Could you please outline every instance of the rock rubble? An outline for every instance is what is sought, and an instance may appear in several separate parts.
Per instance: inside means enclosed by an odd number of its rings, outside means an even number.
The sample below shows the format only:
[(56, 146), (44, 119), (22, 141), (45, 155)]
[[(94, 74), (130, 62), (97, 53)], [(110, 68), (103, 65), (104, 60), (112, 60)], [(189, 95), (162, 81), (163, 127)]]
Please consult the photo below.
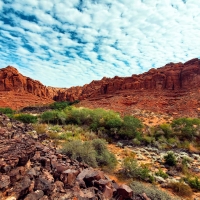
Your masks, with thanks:
[(28, 200), (71, 200), (69, 199), (78, 200), (85, 200), (89, 199), (94, 200), (103, 200), (116, 199), (121, 200), (130, 199), (144, 199), (142, 196), (140, 197), (133, 198), (133, 192), (129, 186), (125, 185), (119, 186), (116, 182), (109, 179), (102, 171), (94, 169), (83, 163), (70, 159), (66, 156), (58, 152), (50, 143), (46, 146), (41, 143), (40, 138), (34, 140), (29, 133), (33, 130), (31, 125), (25, 125), (19, 122), (12, 121), (4, 115), (0, 115), (1, 126), (0, 129), (0, 200), (19, 200), (23, 199)]

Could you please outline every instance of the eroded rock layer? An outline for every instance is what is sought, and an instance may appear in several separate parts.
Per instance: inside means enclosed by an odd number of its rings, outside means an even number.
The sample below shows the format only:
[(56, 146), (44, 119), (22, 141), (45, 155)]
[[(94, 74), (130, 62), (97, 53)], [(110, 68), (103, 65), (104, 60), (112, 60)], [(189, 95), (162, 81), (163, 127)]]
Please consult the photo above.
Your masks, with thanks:
[(99, 95), (112, 94), (118, 91), (127, 90), (131, 90), (132, 92), (140, 90), (150, 90), (159, 91), (168, 90), (172, 92), (175, 91), (184, 90), (182, 91), (200, 88), (200, 60), (196, 58), (189, 61), (185, 63), (176, 63), (178, 64), (170, 63), (163, 67), (156, 69), (152, 69), (145, 73), (138, 75), (133, 75), (130, 77), (120, 77), (116, 76), (113, 78), (104, 78), (99, 81), (93, 81), (89, 84), (87, 84), (82, 87), (73, 87), (66, 90), (58, 93), (57, 100), (68, 100), (72, 101), (77, 99), (82, 100), (86, 99), (101, 96)]

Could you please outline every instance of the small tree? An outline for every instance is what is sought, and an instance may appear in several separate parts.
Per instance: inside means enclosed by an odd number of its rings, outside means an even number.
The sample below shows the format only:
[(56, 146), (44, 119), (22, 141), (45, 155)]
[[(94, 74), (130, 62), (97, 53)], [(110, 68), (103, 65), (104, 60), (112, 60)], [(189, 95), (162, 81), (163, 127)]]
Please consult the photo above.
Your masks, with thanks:
[(132, 139), (136, 137), (140, 137), (140, 133), (139, 132), (142, 127), (142, 124), (140, 120), (136, 118), (135, 118), (132, 116), (125, 116), (123, 119), (123, 123), (119, 132), (120, 136), (127, 139)]
[(166, 164), (170, 166), (175, 166), (177, 162), (177, 161), (174, 154), (175, 153), (169, 152), (168, 153), (165, 157), (164, 155), (165, 163)]

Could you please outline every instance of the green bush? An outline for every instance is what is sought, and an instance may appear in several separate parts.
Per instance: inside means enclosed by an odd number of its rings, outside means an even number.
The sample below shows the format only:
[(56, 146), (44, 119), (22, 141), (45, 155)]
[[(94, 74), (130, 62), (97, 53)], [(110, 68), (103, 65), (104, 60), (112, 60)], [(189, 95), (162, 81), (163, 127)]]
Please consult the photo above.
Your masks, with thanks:
[(6, 107), (7, 108), (0, 108), (0, 113), (7, 114), (14, 114), (16, 112), (10, 108)]
[(189, 197), (191, 198), (193, 194), (192, 189), (186, 184), (182, 182), (173, 182), (169, 184), (168, 187), (169, 187), (178, 195), (184, 197)]
[(28, 114), (18, 114), (14, 115), (14, 117), (15, 119), (20, 121), (24, 123), (36, 123), (37, 121), (37, 116), (35, 116)]
[(70, 158), (78, 160), (80, 162), (84, 162), (93, 167), (97, 167), (96, 154), (94, 147), (93, 147), (91, 142), (84, 142), (77, 140), (73, 140), (75, 141), (68, 142), (63, 145), (62, 152), (63, 153), (70, 157)]
[(65, 124), (65, 120), (66, 116), (64, 112), (62, 111), (52, 110), (54, 111), (47, 111), (42, 114), (41, 117), (42, 122), (46, 123), (50, 124), (48, 123), (57, 124)]
[(127, 139), (131, 139), (135, 138), (140, 137), (140, 135), (139, 131), (141, 130), (142, 126), (142, 124), (140, 120), (136, 118), (135, 118), (132, 116), (124, 116), (123, 121), (121, 128), (119, 132), (120, 136)]
[(137, 161), (133, 158), (132, 157), (128, 157), (124, 159), (122, 165), (123, 170), (122, 171), (122, 175), (129, 178), (135, 178), (146, 181), (150, 181), (151, 179), (150, 171), (146, 166), (142, 167), (138, 165)]
[[(131, 116), (125, 116), (122, 120), (118, 113), (110, 110), (109, 111), (101, 109), (95, 109), (93, 110), (85, 108), (66, 107), (64, 110), (58, 110), (48, 111), (44, 112), (41, 116), (41, 121), (43, 122), (56, 124), (75, 124), (89, 127), (92, 130), (99, 133), (100, 132), (105, 135), (106, 133), (108, 138), (120, 138), (131, 139), (136, 138), (141, 141), (141, 137), (140, 133), (142, 126), (142, 125), (141, 121)], [(104, 131), (99, 131), (102, 130)]]
[(200, 127), (200, 119), (192, 118), (194, 119), (190, 118), (180, 118), (178, 119), (177, 119), (172, 122), (172, 126), (174, 130), (174, 132), (178, 135), (183, 139), (187, 139), (191, 141), (195, 138), (194, 137), (198, 135), (198, 131)]
[(105, 141), (100, 139), (94, 139), (96, 140), (83, 142), (79, 140), (75, 140), (70, 142), (65, 143), (62, 148), (62, 153), (66, 154), (68, 156), (73, 159), (75, 159), (81, 162), (84, 162), (93, 167), (98, 167), (96, 166), (104, 167), (108, 167), (113, 170), (117, 163), (117, 161), (114, 155), (115, 154), (110, 153), (107, 148), (106, 145)]
[(156, 139), (152, 136), (145, 136), (147, 135), (143, 136), (142, 140), (146, 146), (147, 145), (152, 144), (155, 140)]
[(168, 152), (167, 155), (164, 156), (165, 164), (169, 165), (170, 166), (176, 166), (177, 161), (173, 152)]
[(68, 101), (55, 102), (52, 104), (50, 106), (51, 109), (62, 110), (66, 109), (65, 108), (74, 104), (76, 104), (80, 102), (79, 100), (76, 100), (72, 102)]
[(185, 180), (186, 184), (187, 182), (189, 186), (194, 189), (198, 191), (200, 191), (200, 181), (198, 177), (194, 177), (190, 178), (191, 177), (186, 177)]
[(109, 152), (106, 146), (106, 142), (104, 140), (100, 139), (94, 139), (92, 142), (92, 144), (96, 152), (96, 160), (98, 164), (98, 166), (103, 166), (101, 167), (105, 166), (111, 168), (109, 169), (114, 169), (115, 165), (116, 167), (117, 162), (116, 158), (113, 154)]
[(161, 169), (159, 169), (158, 172), (155, 173), (156, 176), (159, 176), (165, 179), (169, 178), (168, 177), (168, 175)]
[(136, 181), (132, 181), (130, 185), (131, 188), (134, 192), (134, 198), (136, 198), (138, 194), (139, 195), (140, 195), (144, 193), (151, 199), (154, 200), (181, 200), (178, 198), (172, 197), (172, 196), (158, 188), (152, 185), (150, 186), (146, 184)]
[(170, 124), (162, 124), (159, 126), (160, 128), (164, 133), (164, 135), (167, 139), (171, 137), (169, 136), (171, 136), (173, 132)]

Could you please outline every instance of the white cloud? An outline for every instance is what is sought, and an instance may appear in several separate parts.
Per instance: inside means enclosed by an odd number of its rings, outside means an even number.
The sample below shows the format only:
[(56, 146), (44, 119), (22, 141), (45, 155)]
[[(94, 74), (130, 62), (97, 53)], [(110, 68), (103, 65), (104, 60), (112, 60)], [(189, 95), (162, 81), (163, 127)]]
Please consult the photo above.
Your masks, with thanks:
[(39, 79), (44, 84), (55, 86), (66, 87), (88, 83), (94, 79), (100, 79), (104, 76), (131, 76), (131, 74), (140, 73), (149, 70), (152, 66), (156, 67), (160, 67), (170, 62), (184, 62), (194, 57), (200, 57), (200, 42), (199, 38), (200, 32), (199, 22), (200, 18), (199, 12), (200, 6), (200, 1), (194, 0), (189, 0), (185, 3), (181, 0), (167, 0), (163, 1), (155, 0), (121, 0), (115, 1), (105, 0), (89, 1), (69, 0), (54, 0), (50, 1), (44, 0), (13, 0), (13, 2), (4, 4), (0, 1), (0, 11), (3, 7), (6, 15), (0, 15), (2, 20), (0, 20), (1, 31), (0, 38), (0, 46), (4, 51), (0, 53), (0, 58), (2, 65), (12, 65), (17, 67), (24, 74), (35, 79)]
[(26, 21), (28, 20), (22, 20), (21, 19), (20, 24), (22, 27), (22, 28), (27, 29), (34, 32), (41, 32), (42, 31), (41, 27), (36, 24), (37, 23)]
[(0, 5), (0, 12), (3, 8), (4, 4), (1, 0)]

